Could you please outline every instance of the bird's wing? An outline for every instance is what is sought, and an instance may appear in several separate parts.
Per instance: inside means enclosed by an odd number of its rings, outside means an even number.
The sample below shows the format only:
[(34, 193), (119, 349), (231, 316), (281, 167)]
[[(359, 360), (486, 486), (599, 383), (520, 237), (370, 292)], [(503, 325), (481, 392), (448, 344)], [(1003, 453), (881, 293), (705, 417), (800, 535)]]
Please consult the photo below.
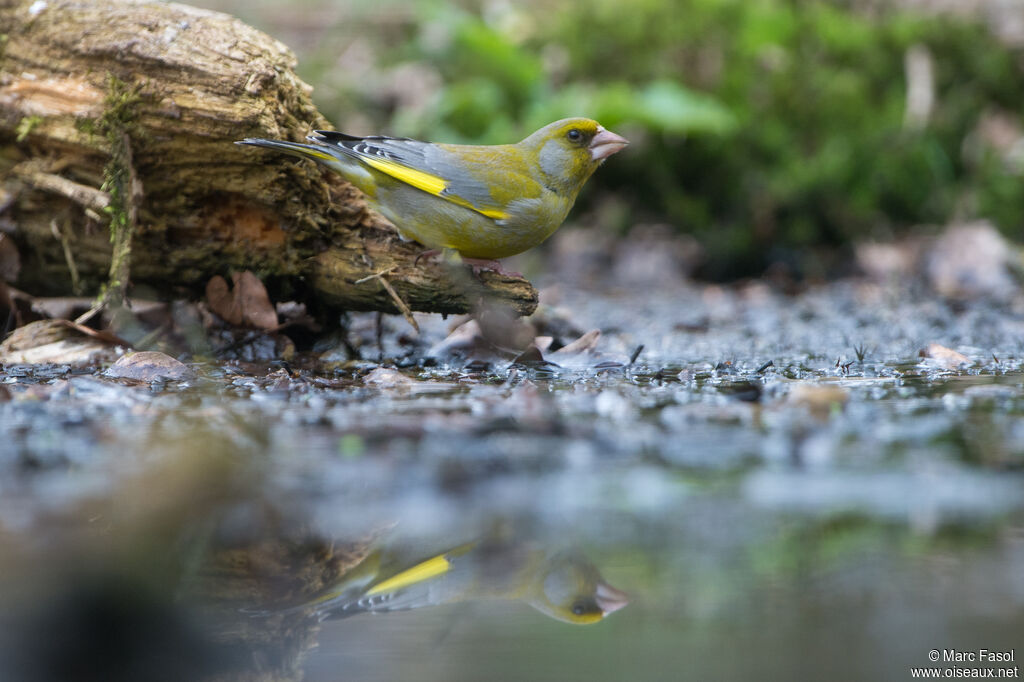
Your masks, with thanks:
[[(381, 136), (357, 137), (331, 131), (317, 131), (307, 139), (316, 143), (332, 146), (357, 159), (363, 164), (420, 190), (447, 200), (498, 221), (509, 218), (508, 212), (494, 197), (491, 189), (482, 178), (490, 179), (495, 172), (509, 174), (503, 156), (509, 153), (509, 146), (479, 147), (434, 144), (410, 139)], [(527, 180), (525, 192), (539, 191), (539, 186), (534, 190), (532, 181)], [(522, 185), (524, 178), (518, 177), (517, 181)]]
[(472, 565), (459, 559), (472, 550), (476, 543), (470, 542), (420, 562), (386, 579), (377, 582), (360, 594), (346, 599), (333, 599), (319, 606), (323, 618), (345, 618), (360, 613), (404, 610), (443, 603), (455, 597), (466, 585), (472, 574)]

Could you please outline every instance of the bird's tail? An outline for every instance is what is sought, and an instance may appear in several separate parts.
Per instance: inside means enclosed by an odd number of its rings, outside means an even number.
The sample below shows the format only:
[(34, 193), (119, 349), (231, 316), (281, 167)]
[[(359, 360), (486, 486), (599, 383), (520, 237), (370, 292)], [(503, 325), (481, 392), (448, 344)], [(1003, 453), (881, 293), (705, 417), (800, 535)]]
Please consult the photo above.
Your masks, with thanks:
[(310, 137), (312, 144), (307, 144), (258, 138), (248, 138), (236, 142), (236, 144), (263, 147), (279, 151), (291, 155), (312, 160), (325, 166), (338, 173), (354, 185), (372, 200), (376, 190), (376, 181), (369, 169), (360, 163), (355, 156), (347, 152), (345, 147), (338, 145), (318, 144), (316, 137)]
[(323, 145), (312, 145), (279, 140), (273, 140), (258, 138), (246, 138), (234, 144), (258, 146), (273, 149), (299, 157), (312, 159), (329, 166), (336, 166), (341, 159), (338, 154), (332, 152), (330, 148)]

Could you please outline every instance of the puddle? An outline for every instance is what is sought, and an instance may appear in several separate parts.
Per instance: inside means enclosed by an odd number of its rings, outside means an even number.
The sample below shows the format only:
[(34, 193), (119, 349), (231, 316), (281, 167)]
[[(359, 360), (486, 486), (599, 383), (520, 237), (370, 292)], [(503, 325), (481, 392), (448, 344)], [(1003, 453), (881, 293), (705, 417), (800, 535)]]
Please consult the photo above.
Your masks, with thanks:
[[(422, 315), (420, 339), (395, 345), (404, 321), (386, 318), (382, 365), (369, 360), (338, 367), (302, 357), (290, 366), (191, 364), (195, 377), (185, 381), (127, 382), (64, 367), (5, 367), (0, 414), (0, 566), (5, 611), (38, 628), (8, 629), (6, 656), (30, 671), (13, 679), (59, 679), (43, 662), (73, 666), (81, 633), (97, 627), (89, 600), (133, 605), (103, 616), (128, 631), (161, 621), (142, 641), (96, 637), (95, 649), (148, 671), (176, 650), (189, 665), (166, 668), (180, 679), (212, 679), (230, 669), (242, 679), (373, 680), (418, 679), (901, 679), (935, 647), (1019, 649), (1024, 626), (1024, 317), (1014, 304), (962, 306), (847, 281), (788, 298), (765, 288), (692, 287), (642, 298), (564, 290), (549, 317), (570, 319), (579, 330), (602, 329), (596, 354), (552, 364), (476, 358), (428, 359), (425, 352), (447, 336), (447, 321)], [(549, 557), (572, 551), (629, 596), (629, 604), (589, 627), (563, 624), (518, 599), (455, 600), (398, 613), (364, 613), (322, 623), (301, 610), (254, 619), (251, 610), (282, 610), (316, 597), (375, 547), (422, 560), (493, 532), (505, 527)], [(946, 370), (917, 356), (931, 342), (965, 354), (969, 366)], [(53, 638), (40, 637), (58, 622), (69, 624)]]

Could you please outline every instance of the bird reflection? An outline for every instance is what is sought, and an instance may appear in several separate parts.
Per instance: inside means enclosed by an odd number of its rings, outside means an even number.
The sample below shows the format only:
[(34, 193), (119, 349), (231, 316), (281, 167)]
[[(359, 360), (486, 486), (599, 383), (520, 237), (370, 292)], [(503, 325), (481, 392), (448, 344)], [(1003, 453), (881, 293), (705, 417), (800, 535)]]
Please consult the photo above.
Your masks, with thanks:
[(336, 583), (307, 602), (278, 611), (282, 613), (306, 612), (321, 619), (344, 618), (364, 613), (383, 613), (478, 599), (496, 599), (522, 601), (550, 617), (572, 624), (594, 624), (628, 604), (627, 595), (604, 581), (595, 566), (579, 553), (568, 551), (551, 552), (531, 542), (517, 542), (500, 539), (487, 539), (466, 543), (419, 561), (404, 563), (379, 551), (374, 552)]

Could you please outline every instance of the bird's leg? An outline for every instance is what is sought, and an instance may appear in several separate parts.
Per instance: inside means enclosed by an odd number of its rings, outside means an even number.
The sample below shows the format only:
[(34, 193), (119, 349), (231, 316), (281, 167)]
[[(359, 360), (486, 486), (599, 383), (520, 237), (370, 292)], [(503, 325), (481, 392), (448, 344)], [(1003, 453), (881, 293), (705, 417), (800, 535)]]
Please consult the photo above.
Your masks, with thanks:
[(503, 269), (499, 261), (492, 259), (483, 259), (467, 258), (463, 257), (462, 262), (470, 266), (474, 274), (479, 276), (482, 271), (492, 271), (502, 276), (522, 278), (522, 273), (507, 271)]
[(414, 266), (418, 265), (421, 258), (432, 258), (440, 256), (442, 261), (451, 265), (457, 265), (464, 264), (469, 266), (474, 274), (478, 277), (482, 271), (492, 271), (502, 276), (513, 277), (523, 277), (520, 273), (507, 271), (502, 268), (498, 260), (490, 259), (481, 259), (464, 257), (458, 251), (448, 248), (443, 249), (432, 249), (424, 251), (417, 255), (414, 261)]
[(430, 249), (422, 252), (417, 255), (414, 260), (414, 267), (417, 267), (419, 262), (421, 258), (433, 258), (441, 254), (443, 252), (438, 249)]

